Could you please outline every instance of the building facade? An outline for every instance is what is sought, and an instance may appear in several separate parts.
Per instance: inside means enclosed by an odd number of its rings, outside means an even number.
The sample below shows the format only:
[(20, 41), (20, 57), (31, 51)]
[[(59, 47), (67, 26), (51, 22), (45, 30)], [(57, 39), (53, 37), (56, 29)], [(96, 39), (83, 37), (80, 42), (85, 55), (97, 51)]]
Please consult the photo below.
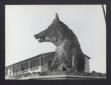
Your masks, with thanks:
[[(49, 53), (41, 54), (37, 56), (33, 57), (29, 59), (27, 59), (25, 60), (14, 64), (6, 67), (5, 70), (5, 75), (6, 79), (10, 78), (14, 76), (21, 75), (29, 73), (33, 74), (31, 73), (35, 73), (40, 72), (38, 73), (43, 72), (51, 71), (50, 70), (50, 66), (53, 59), (55, 55), (55, 52), (51, 52)], [(90, 72), (89, 63), (89, 59), (91, 59), (87, 56), (85, 56), (85, 71), (83, 72)]]

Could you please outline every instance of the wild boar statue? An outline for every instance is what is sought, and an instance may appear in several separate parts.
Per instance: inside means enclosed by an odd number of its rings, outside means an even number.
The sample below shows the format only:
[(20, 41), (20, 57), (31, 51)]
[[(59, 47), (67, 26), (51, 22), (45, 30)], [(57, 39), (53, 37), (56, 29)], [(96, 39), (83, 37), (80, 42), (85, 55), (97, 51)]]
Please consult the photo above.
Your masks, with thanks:
[(66, 71), (83, 72), (84, 72), (85, 66), (85, 59), (84, 55), (85, 56), (81, 49), (79, 42), (76, 36), (71, 29), (61, 21), (60, 20), (57, 13), (56, 14), (55, 18), (49, 27), (45, 30), (39, 33), (34, 35), (35, 38), (39, 40), (39, 42), (52, 42), (56, 47), (55, 56), (52, 62), (50, 67), (54, 70), (56, 70), (63, 71), (63, 67)]

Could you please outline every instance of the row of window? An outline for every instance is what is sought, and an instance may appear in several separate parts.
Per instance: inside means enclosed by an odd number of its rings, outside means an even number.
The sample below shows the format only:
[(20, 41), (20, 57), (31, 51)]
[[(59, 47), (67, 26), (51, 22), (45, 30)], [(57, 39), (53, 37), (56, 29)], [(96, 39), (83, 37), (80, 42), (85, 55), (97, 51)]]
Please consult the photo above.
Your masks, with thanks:
[(40, 66), (40, 58), (37, 58), (35, 59), (21, 63), (14, 66), (13, 67), (13, 72), (15, 73), (21, 71), (28, 70), (26, 69), (33, 68), (39, 66)]

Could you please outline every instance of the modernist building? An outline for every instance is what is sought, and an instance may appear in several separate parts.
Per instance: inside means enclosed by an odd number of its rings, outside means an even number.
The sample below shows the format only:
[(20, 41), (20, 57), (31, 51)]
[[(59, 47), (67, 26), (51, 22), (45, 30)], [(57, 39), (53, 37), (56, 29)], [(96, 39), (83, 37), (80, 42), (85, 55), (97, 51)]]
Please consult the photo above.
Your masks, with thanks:
[[(51, 53), (47, 53), (41, 54), (37, 56), (35, 56), (31, 58), (25, 60), (11, 65), (6, 67), (5, 70), (5, 77), (9, 77), (23, 74), (28, 73), (33, 73), (36, 72), (34, 73), (41, 72), (46, 72), (50, 70), (49, 68), (51, 67), (49, 67), (51, 63), (53, 58), (54, 58), (55, 54), (55, 52), (49, 52)], [(85, 56), (85, 68), (84, 72), (90, 72), (89, 63), (89, 59), (91, 59), (87, 56)]]

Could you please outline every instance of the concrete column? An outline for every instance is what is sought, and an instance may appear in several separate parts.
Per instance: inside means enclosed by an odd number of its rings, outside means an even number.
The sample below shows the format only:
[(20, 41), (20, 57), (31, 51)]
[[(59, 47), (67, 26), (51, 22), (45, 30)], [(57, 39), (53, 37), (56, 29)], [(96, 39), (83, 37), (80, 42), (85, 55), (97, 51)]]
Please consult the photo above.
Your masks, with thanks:
[(30, 59), (29, 61), (29, 70), (30, 68)]
[(89, 64), (89, 60), (86, 56), (85, 58), (85, 72), (90, 72)]

